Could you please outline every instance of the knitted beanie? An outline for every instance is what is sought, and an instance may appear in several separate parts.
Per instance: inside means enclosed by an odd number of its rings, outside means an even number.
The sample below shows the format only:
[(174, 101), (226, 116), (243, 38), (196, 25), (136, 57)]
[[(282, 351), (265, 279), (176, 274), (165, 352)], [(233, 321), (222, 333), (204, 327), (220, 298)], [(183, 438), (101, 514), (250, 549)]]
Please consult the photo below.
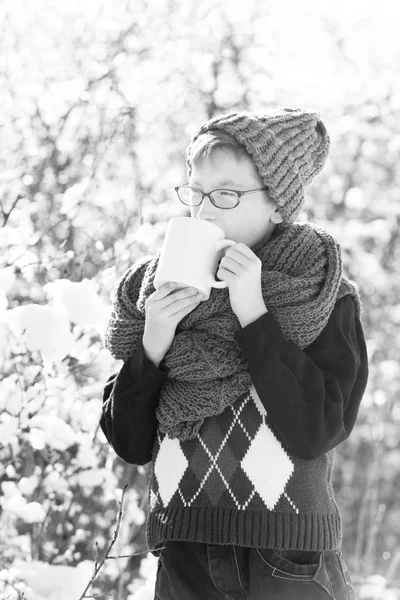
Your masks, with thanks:
[(301, 109), (281, 108), (262, 114), (246, 112), (234, 112), (214, 117), (204, 124), (194, 136), (188, 148), (189, 160), (192, 145), (201, 134), (221, 130), (233, 136), (239, 144), (243, 145), (250, 156), (269, 193), (271, 199), (279, 209), (284, 224), (291, 224), (296, 218), (304, 203), (304, 189), (323, 168), (329, 149), (330, 140), (325, 126), (317, 113)]

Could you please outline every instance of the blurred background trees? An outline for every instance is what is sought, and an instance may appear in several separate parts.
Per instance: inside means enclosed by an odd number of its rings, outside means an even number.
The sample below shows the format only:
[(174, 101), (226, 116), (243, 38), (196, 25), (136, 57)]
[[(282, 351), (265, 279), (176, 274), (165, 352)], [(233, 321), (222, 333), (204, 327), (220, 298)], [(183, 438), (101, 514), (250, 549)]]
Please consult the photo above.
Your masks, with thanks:
[(129, 483), (116, 553), (133, 557), (107, 562), (92, 590), (99, 594), (111, 590), (117, 600), (134, 597), (145, 543), (143, 527), (148, 469), (124, 464), (109, 448), (99, 427), (103, 383), (120, 365), (104, 350), (102, 334), (110, 305), (110, 295), (119, 277), (140, 256), (157, 252), (170, 217), (185, 213), (172, 187), (186, 180), (185, 149), (198, 126), (214, 114), (234, 109), (262, 110), (279, 105), (311, 107), (320, 110), (331, 136), (331, 153), (325, 168), (308, 191), (302, 218), (325, 226), (342, 244), (345, 273), (357, 282), (364, 304), (363, 321), (370, 359), (370, 379), (355, 431), (337, 451), (335, 487), (344, 522), (343, 551), (356, 582), (376, 576), (360, 593), (362, 598), (395, 598), (400, 578), (399, 432), (400, 350), (400, 206), (399, 202), (400, 86), (396, 71), (400, 56), (396, 9), (389, 0), (378, 2), (265, 1), (167, 0), (105, 0), (59, 3), (49, 0), (4, 0), (0, 9), (0, 382), (0, 580), (10, 598), (20, 598), (25, 563), (30, 561), (75, 567), (96, 559), (96, 541), (100, 555), (113, 535), (122, 485)]

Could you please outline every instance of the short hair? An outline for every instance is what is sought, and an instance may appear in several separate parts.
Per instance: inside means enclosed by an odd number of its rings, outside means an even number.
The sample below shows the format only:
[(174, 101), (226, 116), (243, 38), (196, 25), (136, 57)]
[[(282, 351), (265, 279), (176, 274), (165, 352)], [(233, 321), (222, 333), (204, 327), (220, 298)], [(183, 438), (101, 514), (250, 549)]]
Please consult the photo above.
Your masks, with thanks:
[(215, 131), (203, 133), (198, 136), (195, 141), (190, 144), (187, 150), (187, 164), (190, 176), (193, 165), (196, 161), (210, 156), (214, 150), (218, 148), (230, 150), (235, 156), (237, 158), (248, 157), (251, 161), (251, 157), (243, 145), (238, 142), (235, 137), (224, 131), (215, 130)]

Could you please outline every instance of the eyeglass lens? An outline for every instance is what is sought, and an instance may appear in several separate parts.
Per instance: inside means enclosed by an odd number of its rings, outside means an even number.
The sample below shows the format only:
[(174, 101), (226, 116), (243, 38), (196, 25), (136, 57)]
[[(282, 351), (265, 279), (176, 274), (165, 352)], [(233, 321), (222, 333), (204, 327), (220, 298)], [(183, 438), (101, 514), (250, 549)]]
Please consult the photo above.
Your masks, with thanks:
[[(229, 208), (234, 206), (237, 204), (238, 196), (235, 192), (228, 190), (216, 190), (212, 192), (211, 196), (216, 205), (221, 208)], [(202, 198), (202, 194), (200, 191), (187, 187), (183, 187), (179, 189), (179, 194), (182, 201), (186, 204), (191, 206), (195, 206), (200, 204)]]

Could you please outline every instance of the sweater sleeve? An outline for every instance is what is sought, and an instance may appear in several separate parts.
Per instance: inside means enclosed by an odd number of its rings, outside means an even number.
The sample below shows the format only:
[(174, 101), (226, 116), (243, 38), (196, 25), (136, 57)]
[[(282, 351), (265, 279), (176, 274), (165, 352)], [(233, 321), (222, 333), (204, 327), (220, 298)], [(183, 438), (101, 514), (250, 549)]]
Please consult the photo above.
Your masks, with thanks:
[(368, 376), (368, 357), (361, 322), (356, 313), (354, 301), (350, 294), (337, 301), (326, 326), (316, 340), (304, 350), (285, 338), (278, 324), (269, 311), (236, 333), (235, 338), (245, 355), (254, 386), (267, 412), (268, 423), (284, 447), (295, 456), (308, 460), (314, 460), (342, 442), (350, 435), (356, 420), (360, 403), (366, 387)]
[(119, 372), (112, 375), (106, 382), (103, 395), (103, 405), (100, 426), (110, 444), (121, 459), (130, 464), (143, 465), (152, 460), (152, 451), (157, 429), (156, 410), (159, 400), (159, 393), (167, 375), (163, 361), (158, 369), (151, 360), (147, 358), (141, 343), (130, 358), (124, 363)]

